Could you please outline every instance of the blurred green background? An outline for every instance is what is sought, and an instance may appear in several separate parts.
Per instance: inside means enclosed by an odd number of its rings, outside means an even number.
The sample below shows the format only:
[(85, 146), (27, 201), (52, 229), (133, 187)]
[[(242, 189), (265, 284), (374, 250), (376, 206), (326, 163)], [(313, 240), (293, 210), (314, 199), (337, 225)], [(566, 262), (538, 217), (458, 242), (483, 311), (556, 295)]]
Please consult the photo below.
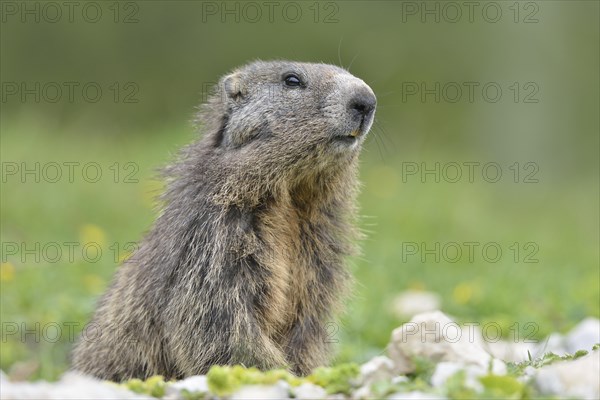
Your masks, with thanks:
[[(2, 334), (0, 368), (16, 379), (55, 378), (67, 368), (71, 325), (76, 334), (87, 320), (118, 264), (127, 255), (127, 243), (139, 240), (154, 220), (153, 198), (162, 185), (154, 179), (156, 168), (170, 161), (176, 149), (197, 137), (190, 121), (209, 86), (228, 70), (252, 60), (278, 58), (338, 64), (365, 80), (378, 95), (377, 121), (362, 154), (361, 224), (368, 236), (363, 245), (363, 255), (352, 266), (357, 281), (355, 294), (339, 326), (331, 329), (339, 343), (336, 362), (365, 360), (383, 351), (392, 329), (405, 320), (393, 312), (393, 299), (403, 290), (428, 290), (441, 295), (441, 308), (463, 322), (499, 323), (505, 336), (532, 333), (523, 327), (529, 322), (536, 324), (535, 339), (554, 331), (564, 332), (586, 316), (599, 316), (599, 2), (592, 1), (404, 2), (380, 1), (243, 3), (186, 1), (82, 2), (72, 10), (56, 2), (2, 2), (1, 38), (1, 145), (2, 171), (1, 212), (2, 227), (1, 302)], [(82, 169), (91, 162), (103, 172), (97, 183), (83, 180)], [(455, 261), (453, 242), (466, 252), (465, 242), (479, 243), (471, 259), (464, 253)], [(503, 251), (497, 261), (482, 253), (483, 245), (491, 243)], [(102, 256), (82, 252), (83, 243), (99, 243)], [(466, 163), (479, 162), (470, 183)], [(62, 177), (54, 182), (53, 163), (61, 165)], [(440, 174), (420, 176), (423, 169), (434, 169), (438, 162)], [(20, 175), (24, 168), (35, 169), (38, 162), (39, 174)], [(70, 182), (66, 162), (77, 162)], [(70, 259), (66, 243), (79, 242)], [(456, 164), (461, 166), (462, 177), (454, 182)], [(437, 247), (439, 259), (425, 251)], [(503, 176), (491, 183), (498, 167)], [(493, 101), (498, 86), (503, 94)], [(67, 85), (75, 88), (69, 99)], [(95, 102), (97, 86), (103, 91)], [(487, 162), (494, 168), (481, 172)], [(468, 85), (475, 89), (469, 100)]]

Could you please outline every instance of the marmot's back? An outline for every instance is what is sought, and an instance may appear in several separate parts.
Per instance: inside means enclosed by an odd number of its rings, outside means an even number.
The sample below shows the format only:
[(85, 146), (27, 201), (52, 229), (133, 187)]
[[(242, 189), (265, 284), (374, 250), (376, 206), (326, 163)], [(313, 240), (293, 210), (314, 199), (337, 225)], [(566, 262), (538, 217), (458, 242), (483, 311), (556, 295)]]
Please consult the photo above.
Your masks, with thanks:
[(328, 65), (278, 61), (252, 63), (223, 77), (199, 117), (203, 138), (183, 149), (177, 162), (165, 169), (167, 188), (163, 198), (165, 205), (152, 230), (142, 242), (138, 251), (118, 270), (113, 282), (99, 303), (94, 319), (73, 352), (73, 368), (106, 379), (144, 378), (156, 374), (174, 378), (205, 373), (214, 364), (242, 364), (266, 369), (284, 367), (302, 375), (327, 362), (331, 340), (325, 331), (347, 290), (349, 278), (343, 258), (354, 253), (357, 236), (354, 220), (358, 152), (373, 121), (376, 99), (367, 84), (340, 68)]

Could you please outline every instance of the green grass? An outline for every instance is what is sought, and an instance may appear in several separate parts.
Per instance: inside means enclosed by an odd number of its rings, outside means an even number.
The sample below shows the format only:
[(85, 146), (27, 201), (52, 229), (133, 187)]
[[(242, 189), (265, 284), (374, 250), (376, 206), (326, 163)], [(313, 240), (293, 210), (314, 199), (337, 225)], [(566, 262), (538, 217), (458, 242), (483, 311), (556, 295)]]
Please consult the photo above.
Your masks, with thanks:
[[(363, 256), (353, 261), (352, 268), (357, 282), (355, 294), (340, 324), (331, 326), (331, 338), (339, 343), (337, 362), (361, 362), (384, 351), (392, 330), (403, 322), (391, 313), (390, 304), (395, 295), (408, 288), (430, 290), (441, 294), (443, 310), (463, 322), (498, 323), (505, 337), (511, 338), (518, 332), (520, 340), (529, 333), (539, 340), (552, 331), (566, 331), (587, 315), (599, 316), (598, 223), (598, 177), (583, 175), (559, 182), (544, 179), (543, 170), (538, 184), (516, 184), (507, 179), (493, 185), (479, 180), (474, 183), (420, 183), (417, 178), (402, 183), (401, 161), (428, 160), (468, 161), (482, 159), (469, 154), (431, 150), (418, 154), (400, 154), (382, 159), (375, 143), (370, 141), (362, 161), (361, 174), (364, 185), (360, 198), (362, 227), (368, 235), (363, 245)], [(193, 134), (186, 128), (139, 133), (68, 132), (50, 136), (42, 126), (5, 127), (2, 139), (2, 162), (12, 162), (96, 162), (101, 165), (104, 175), (98, 183), (86, 183), (76, 171), (74, 184), (64, 179), (57, 183), (21, 183), (13, 177), (2, 183), (2, 242), (27, 243), (98, 242), (105, 251), (97, 262), (87, 263), (78, 249), (71, 263), (65, 253), (58, 263), (36, 262), (31, 255), (23, 262), (16, 256), (8, 256), (1, 268), (2, 370), (30, 378), (54, 379), (67, 368), (71, 339), (66, 324), (73, 323), (75, 334), (88, 321), (96, 298), (104, 291), (125, 252), (124, 243), (140, 240), (155, 216), (152, 197), (160, 188), (160, 183), (152, 180), (155, 168), (165, 163), (179, 146), (191, 140)], [(403, 256), (402, 242), (426, 243), (430, 248), (434, 243), (497, 242), (504, 252), (499, 262), (489, 263), (477, 251), (472, 263), (464, 257), (458, 262), (435, 262), (431, 256), (423, 263), (418, 256)], [(122, 167), (128, 162), (137, 163), (139, 183), (114, 183), (110, 166), (117, 162)], [(536, 263), (524, 263), (523, 248), (516, 262), (509, 247), (516, 242), (522, 245), (531, 241), (537, 246)], [(28, 330), (40, 322), (41, 336), (10, 334), (8, 329), (25, 323)], [(54, 343), (43, 338), (55, 337), (54, 322), (62, 328), (62, 336)], [(118, 242), (120, 250), (116, 257), (110, 246)]]

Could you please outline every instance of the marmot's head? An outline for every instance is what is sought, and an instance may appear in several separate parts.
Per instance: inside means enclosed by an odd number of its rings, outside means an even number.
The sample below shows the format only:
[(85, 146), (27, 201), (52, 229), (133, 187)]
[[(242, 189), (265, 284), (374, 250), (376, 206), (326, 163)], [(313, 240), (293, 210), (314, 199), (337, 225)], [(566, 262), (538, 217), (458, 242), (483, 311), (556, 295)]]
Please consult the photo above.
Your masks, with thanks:
[(355, 159), (373, 122), (376, 103), (376, 97), (368, 85), (345, 70), (331, 65), (281, 61), (257, 61), (235, 70), (221, 79), (213, 95), (204, 108), (200, 118), (205, 130), (204, 145), (210, 145), (212, 156), (218, 158), (219, 167), (244, 179), (242, 175), (254, 174), (253, 180), (258, 178), (270, 187), (283, 178), (287, 182), (317, 175), (334, 174), (336, 169), (343, 169)]

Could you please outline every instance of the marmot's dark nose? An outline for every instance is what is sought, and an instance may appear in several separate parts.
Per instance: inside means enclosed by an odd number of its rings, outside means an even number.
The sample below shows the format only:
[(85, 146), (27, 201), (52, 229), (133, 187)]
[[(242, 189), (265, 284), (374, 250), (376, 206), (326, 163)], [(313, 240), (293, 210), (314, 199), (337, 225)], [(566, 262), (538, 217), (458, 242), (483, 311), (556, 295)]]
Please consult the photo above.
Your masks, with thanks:
[(376, 105), (376, 99), (372, 92), (366, 89), (358, 91), (354, 94), (349, 103), (349, 107), (351, 111), (361, 116), (367, 116), (371, 114), (374, 110)]

